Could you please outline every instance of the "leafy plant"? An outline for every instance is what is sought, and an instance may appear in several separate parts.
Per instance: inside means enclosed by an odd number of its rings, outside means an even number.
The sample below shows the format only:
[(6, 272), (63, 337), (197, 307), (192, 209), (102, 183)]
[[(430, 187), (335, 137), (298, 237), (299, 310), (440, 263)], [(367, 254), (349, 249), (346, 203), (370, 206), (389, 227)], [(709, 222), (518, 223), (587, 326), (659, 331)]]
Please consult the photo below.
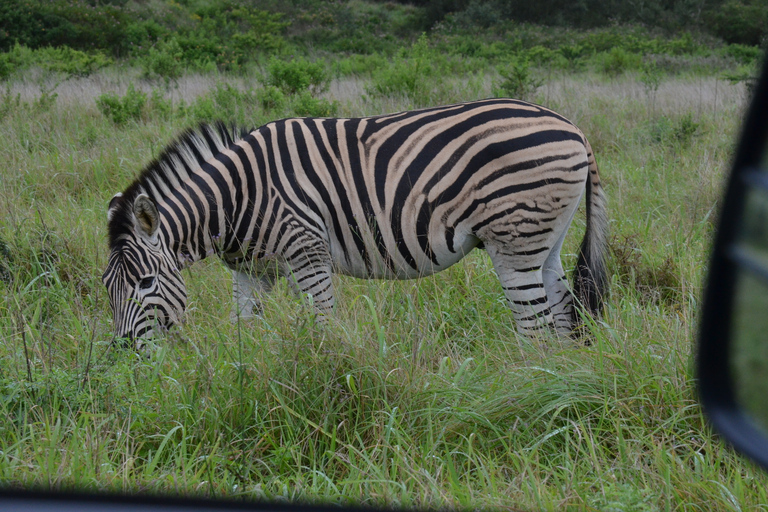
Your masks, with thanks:
[(149, 111), (163, 119), (167, 119), (171, 117), (173, 113), (173, 104), (171, 100), (165, 98), (162, 91), (158, 89), (153, 89), (148, 102), (147, 107)]
[(266, 86), (256, 91), (256, 97), (261, 107), (266, 111), (279, 111), (283, 109), (287, 103), (287, 99), (283, 92), (278, 88), (274, 86)]
[(710, 10), (705, 14), (710, 30), (716, 35), (730, 43), (757, 46), (761, 43), (762, 38), (768, 33), (768, 13), (764, 2), (744, 0), (728, 0), (716, 8)]
[(40, 112), (48, 112), (54, 105), (58, 97), (58, 94), (54, 92), (59, 84), (52, 85), (54, 86), (40, 85), (40, 96), (34, 100), (33, 107)]
[(566, 60), (569, 67), (573, 68), (577, 68), (579, 60), (585, 53), (585, 47), (579, 44), (574, 44), (572, 45), (565, 45), (561, 46), (558, 50), (561, 54)]
[(0, 122), (10, 113), (18, 110), (21, 106), (21, 97), (19, 93), (14, 95), (11, 91), (10, 84), (7, 83), (4, 91), (0, 97)]
[(183, 69), (182, 61), (183, 51), (177, 40), (174, 38), (160, 43), (155, 47), (150, 48), (146, 56), (139, 61), (143, 71), (143, 75), (148, 78), (161, 77), (168, 85), (170, 81), (175, 81), (182, 75)]
[(651, 124), (651, 135), (653, 140), (658, 143), (671, 144), (684, 147), (688, 146), (694, 137), (700, 133), (701, 128), (701, 124), (694, 120), (692, 112), (687, 112), (676, 120), (672, 119), (667, 116), (662, 116)]
[(428, 81), (434, 73), (430, 59), (431, 55), (426, 34), (422, 34), (419, 38), (410, 48), (401, 50), (390, 66), (380, 69), (373, 75), (371, 85), (367, 88), (369, 94), (381, 96), (395, 94), (404, 94), (413, 99), (427, 95)]
[(650, 61), (645, 63), (644, 62), (640, 76), (640, 81), (643, 85), (650, 102), (650, 110), (652, 113), (655, 109), (655, 105), (656, 95), (660, 86), (662, 78), (662, 73), (655, 61)]
[(291, 95), (306, 91), (316, 95), (327, 90), (330, 78), (323, 64), (319, 62), (311, 62), (303, 58), (297, 58), (287, 61), (274, 57), (268, 61), (264, 83), (268, 86), (276, 87), (286, 94)]
[(599, 62), (600, 70), (610, 77), (617, 77), (627, 71), (640, 68), (642, 61), (641, 55), (629, 52), (621, 47), (613, 47), (610, 51), (602, 53)]
[(739, 66), (737, 69), (724, 71), (721, 77), (734, 84), (740, 83), (744, 83), (750, 93), (753, 91), (756, 86), (758, 77), (758, 69), (754, 66)]
[(143, 109), (147, 101), (147, 94), (135, 88), (131, 82), (125, 95), (121, 97), (114, 93), (106, 93), (101, 95), (96, 99), (96, 103), (102, 114), (109, 118), (116, 124), (121, 125), (130, 120), (139, 120), (142, 116)]
[(739, 64), (748, 66), (750, 65), (754, 65), (759, 62), (759, 60), (763, 53), (760, 47), (737, 44), (731, 44), (724, 47), (722, 51), (726, 55), (735, 59)]
[(95, 52), (88, 53), (67, 47), (47, 47), (36, 49), (32, 49), (20, 44), (16, 44), (8, 51), (0, 54), (0, 79), (9, 77), (12, 73), (34, 67), (38, 67), (46, 71), (51, 71), (73, 76), (86, 76), (112, 63), (112, 60), (101, 53)]
[(291, 104), (291, 108), (297, 116), (320, 117), (332, 117), (337, 114), (339, 107), (338, 102), (315, 97), (307, 91), (303, 91), (295, 97)]
[(532, 70), (527, 58), (518, 58), (506, 66), (498, 69), (501, 80), (494, 84), (494, 94), (498, 97), (508, 97), (526, 100), (530, 99), (537, 89), (543, 85), (543, 81), (535, 76)]

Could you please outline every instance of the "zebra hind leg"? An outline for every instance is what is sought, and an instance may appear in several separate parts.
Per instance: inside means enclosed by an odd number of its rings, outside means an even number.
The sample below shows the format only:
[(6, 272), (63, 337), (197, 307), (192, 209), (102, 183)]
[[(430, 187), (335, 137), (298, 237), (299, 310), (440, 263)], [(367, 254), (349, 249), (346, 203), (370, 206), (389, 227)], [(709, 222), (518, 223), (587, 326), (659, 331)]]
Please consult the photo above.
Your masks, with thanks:
[(544, 286), (549, 302), (553, 318), (554, 327), (558, 333), (569, 335), (573, 329), (573, 315), (574, 299), (564, 272), (560, 258), (559, 247), (557, 247), (558, 250), (553, 249), (544, 264), (542, 270), (542, 274)]
[(560, 253), (568, 229), (562, 231), (562, 232), (550, 251), (542, 267), (543, 282), (550, 306), (556, 331), (561, 334), (571, 334), (573, 327), (573, 315), (574, 299), (562, 265)]
[(581, 194), (571, 204), (569, 213), (565, 212), (560, 218), (568, 220), (554, 228), (552, 232), (558, 234), (544, 262), (542, 270), (544, 285), (548, 298), (553, 317), (554, 327), (559, 334), (574, 335), (576, 328), (574, 319), (578, 318), (574, 311), (574, 297), (563, 268), (561, 258), (561, 250), (569, 228), (576, 212)]
[(530, 336), (544, 329), (548, 330), (554, 326), (553, 315), (548, 298), (540, 263), (531, 262), (531, 258), (522, 258), (517, 255), (506, 254), (495, 244), (486, 241), (485, 245), (501, 283), (509, 306), (514, 316), (518, 332), (524, 335)]

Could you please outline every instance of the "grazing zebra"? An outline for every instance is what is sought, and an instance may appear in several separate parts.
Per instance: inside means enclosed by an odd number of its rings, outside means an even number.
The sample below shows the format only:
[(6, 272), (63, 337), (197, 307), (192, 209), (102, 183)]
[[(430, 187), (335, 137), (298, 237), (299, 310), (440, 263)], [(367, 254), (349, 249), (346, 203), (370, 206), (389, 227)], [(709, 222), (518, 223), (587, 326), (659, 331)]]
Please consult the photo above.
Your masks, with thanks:
[(178, 137), (125, 191), (114, 196), (108, 207), (110, 254), (103, 280), (109, 292), (117, 338), (149, 338), (158, 327), (167, 328), (178, 322), (186, 306), (186, 288), (179, 270), (215, 252), (233, 272), (234, 314), (250, 316), (260, 308), (259, 296), (269, 291), (276, 277), (287, 276), (296, 289), (309, 296), (320, 319), (334, 308), (333, 272), (364, 278), (409, 279), (429, 275), (453, 265), (474, 248), (484, 248), (490, 256), (520, 332), (527, 333), (546, 326), (567, 333), (578, 325), (578, 316), (560, 259), (561, 247), (582, 195), (586, 189), (586, 230), (575, 271), (573, 292), (590, 313), (599, 314), (606, 283), (605, 254), (607, 227), (605, 200), (592, 150), (581, 131), (563, 117), (543, 107), (516, 100), (494, 99), (364, 118), (293, 118), (269, 123), (249, 133), (233, 133), (222, 124), (205, 124)]

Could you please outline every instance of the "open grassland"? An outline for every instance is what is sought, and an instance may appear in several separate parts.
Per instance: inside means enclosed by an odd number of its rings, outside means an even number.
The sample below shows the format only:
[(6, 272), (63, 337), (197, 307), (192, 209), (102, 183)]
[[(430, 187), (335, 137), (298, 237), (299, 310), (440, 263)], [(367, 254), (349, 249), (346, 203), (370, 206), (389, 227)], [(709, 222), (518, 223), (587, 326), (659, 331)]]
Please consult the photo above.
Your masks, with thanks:
[[(397, 506), (542, 510), (758, 510), (768, 505), (768, 480), (761, 471), (728, 449), (707, 426), (696, 398), (693, 364), (697, 313), (720, 192), (747, 96), (744, 86), (699, 73), (662, 74), (655, 78), (634, 71), (611, 77), (586, 69), (550, 74), (528, 97), (568, 116), (585, 132), (595, 150), (611, 205), (610, 293), (605, 318), (588, 326), (594, 341), (589, 348), (554, 339), (529, 340), (518, 337), (488, 256), (481, 250), (433, 278), (404, 282), (337, 280), (339, 310), (325, 330), (314, 327), (308, 309), (282, 283), (266, 303), (263, 320), (232, 324), (229, 320), (231, 287), (227, 271), (210, 259), (184, 272), (191, 293), (187, 323), (141, 355), (112, 347), (109, 304), (100, 279), (107, 258), (105, 205), (177, 132), (212, 113), (254, 125), (307, 108), (330, 110), (340, 116), (366, 115), (492, 96), (501, 78), (492, 70), (433, 78), (397, 93), (386, 89), (387, 78), (369, 73), (341, 73), (312, 98), (258, 96), (261, 85), (240, 75), (186, 74), (168, 88), (139, 79), (135, 70), (106, 68), (87, 78), (62, 81), (48, 75), (9, 81), (1, 100), (0, 238), (0, 480), (6, 485), (301, 501)], [(132, 83), (148, 97), (136, 116), (117, 122), (95, 100), (110, 90), (129, 97)], [(572, 268), (585, 221), (579, 213), (564, 250), (567, 270)]]

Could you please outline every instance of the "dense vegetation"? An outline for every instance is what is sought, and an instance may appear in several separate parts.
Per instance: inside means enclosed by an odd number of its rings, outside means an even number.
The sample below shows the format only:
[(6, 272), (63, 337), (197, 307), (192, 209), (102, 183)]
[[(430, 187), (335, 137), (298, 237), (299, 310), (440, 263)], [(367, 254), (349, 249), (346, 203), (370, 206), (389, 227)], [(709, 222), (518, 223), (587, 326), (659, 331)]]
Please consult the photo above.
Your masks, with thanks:
[[(745, 510), (766, 507), (768, 482), (764, 474), (729, 449), (709, 430), (696, 401), (692, 363), (697, 311), (721, 185), (760, 52), (763, 22), (755, 39), (741, 38), (749, 24), (766, 18), (764, 1), (644, 2), (658, 23), (609, 2), (538, 2), (553, 7), (534, 12), (521, 2), (463, 0), (406, 4), (367, 2), (40, 1), (0, 2), (0, 157), (0, 416), (0, 482), (6, 485), (170, 493), (249, 499), (272, 499), (434, 507), (602, 510)], [(105, 206), (181, 129), (215, 117), (251, 126), (289, 115), (359, 116), (493, 96), (515, 96), (553, 107), (581, 127), (594, 147), (611, 205), (610, 298), (604, 318), (587, 326), (595, 344), (584, 348), (564, 340), (518, 338), (488, 257), (480, 250), (440, 275), (412, 282), (377, 282), (338, 278), (339, 311), (326, 329), (315, 328), (305, 305), (282, 283), (266, 303), (263, 320), (231, 324), (229, 318), (231, 286), (222, 265), (208, 260), (184, 272), (191, 293), (188, 322), (141, 354), (111, 346), (110, 308), (100, 278), (106, 262)], [(584, 224), (581, 212), (565, 246), (566, 268), (572, 268)]]

